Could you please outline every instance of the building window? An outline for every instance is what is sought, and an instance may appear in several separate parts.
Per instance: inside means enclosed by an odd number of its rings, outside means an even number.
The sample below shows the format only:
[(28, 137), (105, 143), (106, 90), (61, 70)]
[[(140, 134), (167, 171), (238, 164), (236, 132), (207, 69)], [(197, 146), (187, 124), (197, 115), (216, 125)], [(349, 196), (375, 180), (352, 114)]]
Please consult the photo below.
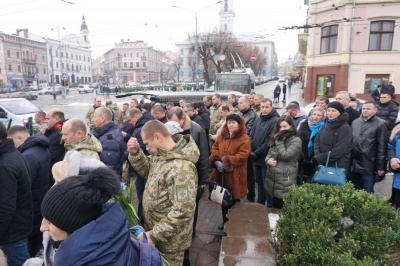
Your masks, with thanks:
[(42, 60), (44, 63), (45, 59), (45, 56), (42, 56)]
[(133, 56), (132, 52), (130, 52), (130, 58), (134, 57)]
[(130, 62), (130, 67), (132, 70), (133, 66), (133, 62)]
[(71, 64), (72, 71), (74, 71), (74, 64)]
[(145, 56), (145, 52), (142, 52), (142, 56)]
[(146, 62), (142, 62), (142, 66), (145, 67), (146, 67)]
[(332, 25), (330, 26), (324, 27), (322, 28), (321, 41), (321, 54), (328, 53), (335, 53), (337, 48), (337, 44), (338, 26), (336, 25)]
[(11, 54), (10, 50), (7, 50), (7, 55), (10, 59), (11, 56)]
[(37, 61), (37, 54), (35, 54), (34, 57), (35, 61)]
[(124, 53), (124, 58), (126, 58), (126, 53)]
[(12, 64), (8, 65), (8, 71), (12, 72), (10, 71), (12, 71), (12, 66), (10, 65)]
[(69, 72), (69, 64), (67, 62), (66, 67), (67, 65), (67, 69)]
[(58, 51), (56, 51), (56, 57), (58, 57)]
[(63, 54), (63, 52), (60, 52), (61, 57), (65, 56)]
[(59, 65), (57, 61), (56, 64), (56, 68), (59, 68)]
[(369, 94), (376, 90), (376, 89), (378, 85), (382, 85), (382, 87), (388, 86), (389, 76), (388, 74), (384, 75), (378, 75), (380, 74), (375, 75), (371, 74), (372, 75), (366, 75), (364, 87), (364, 92), (365, 94)]
[(136, 67), (139, 67), (140, 66), (139, 62), (136, 62)]
[(334, 88), (334, 84), (335, 76), (333, 75), (320, 75), (322, 76), (317, 76), (317, 96), (320, 96), (333, 97)]
[(17, 59), (21, 58), (20, 57), (20, 56), (19, 52), (16, 52)]
[(84, 55), (83, 57), (83, 61), (86, 61), (86, 57)]
[(43, 68), (43, 74), (46, 74), (46, 68)]
[(394, 21), (377, 21), (375, 22), (371, 22), (370, 32), (369, 43), (369, 50), (374, 51), (385, 51), (392, 50), (392, 45), (394, 30)]
[(52, 51), (53, 50), (49, 49), (49, 56), (52, 56)]
[(124, 68), (127, 68), (127, 62), (124, 62)]
[(18, 70), (19, 74), (21, 71), (21, 67), (22, 66), (18, 65)]
[(136, 56), (139, 57), (139, 52), (136, 52)]

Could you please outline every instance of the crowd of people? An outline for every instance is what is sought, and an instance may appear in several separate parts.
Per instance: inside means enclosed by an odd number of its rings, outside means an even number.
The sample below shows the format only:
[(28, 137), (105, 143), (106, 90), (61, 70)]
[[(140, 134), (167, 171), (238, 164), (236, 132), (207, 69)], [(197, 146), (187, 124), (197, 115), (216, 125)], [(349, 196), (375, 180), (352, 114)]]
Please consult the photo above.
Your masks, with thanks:
[[(283, 198), (293, 186), (312, 182), (317, 165), (325, 165), (329, 153), (328, 165), (346, 169), (347, 179), (357, 188), (373, 193), (374, 183), (382, 180), (389, 170), (394, 173), (391, 203), (400, 208), (400, 126), (396, 125), (399, 105), (393, 101), (394, 93), (382, 90), (369, 101), (362, 103), (346, 91), (337, 92), (336, 101), (330, 102), (328, 98), (320, 96), (316, 98), (314, 108), (307, 114), (296, 101), (288, 102), (284, 113), (280, 115), (273, 105), (279, 98), (271, 100), (253, 92), (249, 95), (238, 98), (232, 93), (224, 103), (219, 94), (204, 97), (202, 103), (188, 101), (184, 98), (180, 99), (179, 106), (169, 103), (162, 105), (152, 98), (150, 103), (140, 102), (134, 98), (122, 105), (122, 110), (109, 99), (103, 106), (102, 98), (96, 97), (84, 120), (76, 118), (67, 119), (60, 108), (37, 112), (34, 119), (38, 125), (36, 134), (30, 136), (24, 126), (13, 126), (8, 130), (0, 123), (0, 246), (10, 265), (59, 265), (106, 264), (135, 265), (128, 262), (135, 254), (131, 246), (137, 241), (148, 241), (170, 260), (170, 265), (189, 265), (189, 248), (195, 233), (199, 202), (207, 185), (212, 181), (225, 185), (232, 191), (233, 205), (221, 207), (222, 223), (218, 228), (222, 231), (228, 219), (227, 214), (230, 208), (241, 201), (254, 202), (278, 209), (284, 206)], [(138, 204), (137, 209), (145, 231), (137, 236), (130, 235), (126, 219), (119, 203), (108, 201), (114, 196), (119, 194), (122, 187), (129, 184), (134, 177)]]

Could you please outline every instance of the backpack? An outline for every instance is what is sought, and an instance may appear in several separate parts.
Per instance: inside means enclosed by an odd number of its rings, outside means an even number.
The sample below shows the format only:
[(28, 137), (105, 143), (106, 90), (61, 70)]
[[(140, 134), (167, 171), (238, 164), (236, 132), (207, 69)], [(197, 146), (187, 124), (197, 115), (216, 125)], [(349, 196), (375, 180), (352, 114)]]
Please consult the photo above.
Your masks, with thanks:
[(135, 235), (138, 233), (143, 232), (144, 236), (143, 242), (140, 242), (133, 238), (131, 238), (131, 242), (134, 249), (138, 254), (139, 255), (135, 257), (138, 259), (138, 265), (143, 266), (160, 266), (164, 265), (163, 260), (161, 256), (161, 254), (154, 246), (149, 243), (148, 242), (147, 237), (144, 233), (145, 231), (143, 227), (139, 226), (134, 226), (130, 229)]

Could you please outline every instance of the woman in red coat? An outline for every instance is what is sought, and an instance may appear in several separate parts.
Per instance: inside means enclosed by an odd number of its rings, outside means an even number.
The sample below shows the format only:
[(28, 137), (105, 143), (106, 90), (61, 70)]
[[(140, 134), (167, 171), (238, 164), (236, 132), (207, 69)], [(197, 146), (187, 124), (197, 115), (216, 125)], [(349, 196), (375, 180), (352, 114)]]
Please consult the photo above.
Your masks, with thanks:
[[(210, 180), (222, 184), (222, 173), (224, 173), (224, 185), (225, 185), (232, 190), (233, 204), (240, 201), (241, 198), (247, 196), (247, 160), (251, 150), (249, 137), (246, 133), (245, 123), (243, 118), (236, 114), (231, 114), (226, 117), (226, 122), (212, 147), (209, 163), (213, 167)], [(224, 223), (229, 220), (226, 216), (229, 208), (222, 207), (223, 224), (218, 227), (222, 231), (224, 227)]]

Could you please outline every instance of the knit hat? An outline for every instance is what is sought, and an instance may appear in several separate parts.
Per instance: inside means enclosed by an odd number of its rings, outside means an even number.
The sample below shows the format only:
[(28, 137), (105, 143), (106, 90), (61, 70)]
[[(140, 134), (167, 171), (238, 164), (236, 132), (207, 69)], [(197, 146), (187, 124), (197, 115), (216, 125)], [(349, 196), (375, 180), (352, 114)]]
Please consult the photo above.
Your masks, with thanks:
[(43, 217), (60, 229), (70, 234), (87, 224), (101, 216), (102, 212), (102, 205), (108, 201), (113, 196), (119, 194), (121, 189), (118, 174), (113, 170), (106, 167), (99, 167), (84, 175), (78, 175), (69, 177), (63, 180), (51, 188), (46, 194), (42, 202), (41, 209)]
[(343, 114), (344, 112), (344, 107), (341, 103), (337, 101), (334, 101), (329, 103), (327, 108), (333, 108), (340, 112), (340, 114)]
[(164, 125), (167, 127), (168, 131), (171, 136), (182, 132), (184, 131), (180, 126), (178, 122), (174, 121), (169, 121)]
[(230, 114), (226, 117), (226, 121), (231, 120), (235, 120), (239, 125), (241, 121), (241, 117), (239, 115), (235, 114)]
[(55, 181), (58, 182), (62, 181), (66, 177), (77, 175), (83, 175), (88, 173), (92, 170), (99, 167), (107, 167), (104, 163), (99, 160), (89, 156), (83, 155), (79, 152), (75, 150), (69, 150), (66, 154), (63, 160), (54, 164), (52, 168), (52, 174)]

